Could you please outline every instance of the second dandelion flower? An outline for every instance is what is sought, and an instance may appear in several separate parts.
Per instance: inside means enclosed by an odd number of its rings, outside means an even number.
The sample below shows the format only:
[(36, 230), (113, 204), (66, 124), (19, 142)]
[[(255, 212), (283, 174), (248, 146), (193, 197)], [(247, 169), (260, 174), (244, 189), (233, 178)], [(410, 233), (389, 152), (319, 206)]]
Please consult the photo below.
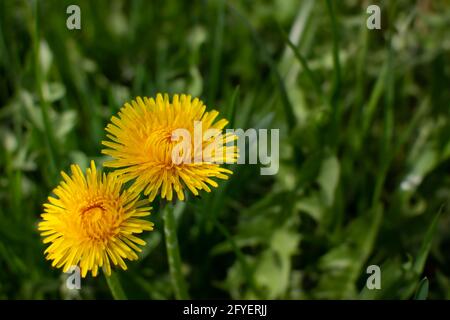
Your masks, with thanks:
[[(198, 195), (200, 190), (211, 191), (210, 186), (217, 187), (217, 182), (212, 178), (227, 179), (231, 171), (220, 165), (224, 163), (235, 163), (239, 154), (236, 146), (227, 144), (237, 139), (236, 135), (222, 132), (228, 121), (224, 119), (216, 120), (219, 114), (215, 109), (207, 113), (204, 103), (197, 98), (193, 99), (187, 95), (174, 95), (171, 102), (168, 95), (157, 94), (156, 99), (151, 98), (137, 99), (125, 104), (117, 116), (113, 116), (106, 129), (109, 140), (101, 142), (108, 148), (101, 151), (105, 154), (111, 156), (113, 160), (106, 162), (105, 166), (115, 168), (115, 172), (123, 182), (133, 181), (132, 190), (142, 191), (152, 201), (159, 193), (162, 199), (172, 200), (175, 193), (180, 201), (185, 199), (184, 188), (189, 189), (194, 195)], [(179, 153), (176, 149), (180, 144), (186, 148), (180, 148)]]

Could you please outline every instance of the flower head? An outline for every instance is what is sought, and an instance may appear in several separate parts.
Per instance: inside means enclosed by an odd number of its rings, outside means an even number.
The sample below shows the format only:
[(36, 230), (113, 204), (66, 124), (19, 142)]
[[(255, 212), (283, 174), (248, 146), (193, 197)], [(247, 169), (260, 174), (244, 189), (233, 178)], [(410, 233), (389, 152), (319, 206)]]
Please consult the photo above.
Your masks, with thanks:
[(211, 191), (209, 186), (218, 187), (217, 182), (211, 178), (227, 179), (231, 171), (222, 167), (221, 164), (236, 162), (238, 155), (237, 147), (226, 145), (238, 138), (235, 134), (222, 132), (228, 121), (224, 119), (215, 121), (219, 113), (214, 110), (205, 113), (206, 107), (199, 99), (184, 95), (174, 95), (172, 101), (165, 95), (158, 94), (156, 98), (138, 98), (124, 105), (117, 117), (113, 116), (106, 128), (107, 136), (111, 141), (102, 141), (107, 148), (101, 151), (105, 154), (111, 156), (114, 160), (106, 162), (105, 166), (116, 168), (116, 173), (125, 182), (133, 180), (132, 190), (143, 191), (152, 201), (158, 193), (164, 198), (171, 201), (175, 192), (180, 200), (184, 200), (184, 188), (187, 187), (194, 195), (198, 195), (200, 190)]
[(44, 212), (41, 216), (43, 220), (39, 224), (39, 229), (44, 243), (51, 243), (45, 251), (47, 260), (52, 260), (52, 267), (62, 268), (65, 273), (72, 266), (78, 265), (84, 278), (90, 269), (93, 276), (97, 275), (99, 267), (102, 267), (107, 275), (111, 274), (110, 260), (114, 265), (119, 265), (123, 270), (128, 269), (123, 259), (136, 260), (138, 257), (136, 253), (142, 250), (136, 245), (146, 245), (144, 241), (134, 235), (153, 228), (153, 223), (139, 218), (149, 215), (150, 207), (143, 206), (149, 201), (139, 201), (139, 194), (121, 190), (122, 184), (115, 175), (98, 173), (93, 160), (85, 176), (78, 165), (71, 165), (71, 177), (62, 171), (63, 180), (53, 192), (57, 197), (48, 197), (48, 203), (44, 204)]

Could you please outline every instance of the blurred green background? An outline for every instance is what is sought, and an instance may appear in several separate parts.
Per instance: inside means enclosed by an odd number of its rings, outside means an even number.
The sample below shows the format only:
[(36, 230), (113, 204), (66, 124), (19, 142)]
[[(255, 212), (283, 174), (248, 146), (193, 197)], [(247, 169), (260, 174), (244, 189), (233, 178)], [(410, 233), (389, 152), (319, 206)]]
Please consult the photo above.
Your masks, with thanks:
[[(139, 1), (27, 1), (1, 0), (0, 7), (0, 299), (107, 299), (111, 297), (103, 277), (82, 279), (82, 290), (68, 291), (65, 286), (65, 276), (44, 260), (42, 243), (36, 228), (43, 202), (59, 181), (59, 172), (75, 162), (86, 168), (91, 158), (99, 164), (106, 159), (99, 154), (106, 124), (124, 103), (137, 96), (154, 96), (157, 92), (186, 93), (202, 98), (209, 108), (216, 108), (231, 121), (229, 128), (280, 128), (280, 170), (276, 176), (260, 176), (258, 164), (233, 166), (234, 175), (217, 189), (177, 207), (178, 234), (185, 275), (192, 298), (331, 299), (410, 299), (419, 293), (431, 299), (450, 299), (450, 221), (447, 208), (450, 197), (450, 2), (442, 0), (356, 1), (277, 0), (273, 1)], [(156, 223), (156, 231), (144, 234), (148, 244), (139, 261), (128, 263), (130, 270), (119, 273), (128, 297), (142, 299), (173, 298), (164, 244), (161, 215), (156, 201), (151, 219)], [(374, 264), (381, 266), (382, 290), (366, 290), (367, 266)], [(66, 7), (72, 3), (81, 7), (81, 30), (66, 29)], [(366, 29), (367, 5), (376, 3), (381, 9), (381, 30)], [(427, 276), (429, 291), (418, 283)]]

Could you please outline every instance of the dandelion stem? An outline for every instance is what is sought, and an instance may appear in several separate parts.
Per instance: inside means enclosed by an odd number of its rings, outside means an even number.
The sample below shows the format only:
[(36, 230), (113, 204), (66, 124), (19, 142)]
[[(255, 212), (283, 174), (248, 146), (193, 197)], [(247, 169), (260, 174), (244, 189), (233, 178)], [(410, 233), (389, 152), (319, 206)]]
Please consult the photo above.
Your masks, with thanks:
[(174, 215), (174, 209), (172, 204), (166, 204), (163, 208), (164, 227), (165, 239), (167, 253), (170, 271), (171, 278), (175, 293), (176, 298), (184, 300), (189, 298), (188, 295), (185, 282), (182, 274), (181, 265), (181, 259), (179, 249), (178, 241), (176, 231), (176, 225)]
[(127, 298), (124, 292), (120, 282), (119, 278), (116, 273), (112, 271), (110, 276), (107, 276), (105, 272), (104, 272), (107, 283), (112, 295), (115, 300), (127, 300)]

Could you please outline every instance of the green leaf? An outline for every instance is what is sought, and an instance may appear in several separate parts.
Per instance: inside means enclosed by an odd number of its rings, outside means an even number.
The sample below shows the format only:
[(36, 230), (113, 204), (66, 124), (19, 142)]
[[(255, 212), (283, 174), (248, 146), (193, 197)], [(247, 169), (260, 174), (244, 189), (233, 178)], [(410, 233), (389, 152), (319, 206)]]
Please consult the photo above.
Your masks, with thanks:
[(442, 206), (441, 208), (434, 218), (427, 231), (423, 242), (419, 252), (414, 263), (413, 269), (417, 274), (421, 274), (423, 271), (427, 257), (431, 248), (433, 238), (435, 234), (437, 225), (443, 208)]
[(314, 297), (318, 298), (345, 299), (350, 299), (356, 297), (356, 282), (364, 267), (368, 258), (372, 251), (377, 234), (381, 224), (383, 213), (383, 207), (379, 205), (369, 212), (353, 220), (344, 233), (341, 244), (333, 248), (320, 258), (318, 267), (321, 272), (321, 276), (318, 286), (313, 293)]
[(321, 187), (323, 196), (323, 199), (326, 206), (331, 206), (333, 203), (337, 185), (338, 185), (340, 173), (340, 165), (338, 160), (335, 155), (331, 155), (324, 159), (322, 163), (319, 175), (317, 179), (318, 183)]
[(420, 282), (414, 298), (416, 300), (426, 300), (427, 296), (428, 296), (429, 286), (429, 282), (426, 276)]

